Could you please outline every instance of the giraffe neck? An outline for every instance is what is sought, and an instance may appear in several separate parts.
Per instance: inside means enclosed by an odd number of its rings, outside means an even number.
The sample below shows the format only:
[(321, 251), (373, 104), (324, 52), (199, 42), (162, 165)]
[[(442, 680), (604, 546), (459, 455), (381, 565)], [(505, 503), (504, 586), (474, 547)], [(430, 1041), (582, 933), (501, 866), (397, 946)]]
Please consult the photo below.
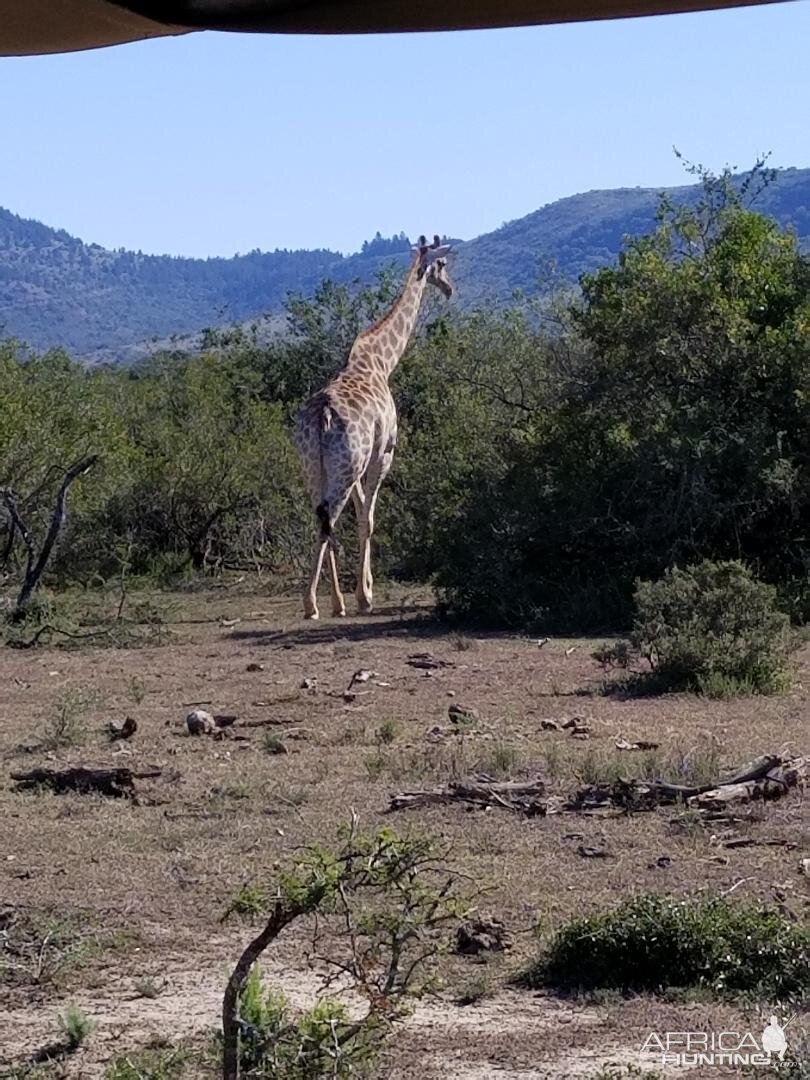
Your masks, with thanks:
[(378, 322), (358, 336), (352, 348), (348, 363), (350, 366), (354, 358), (370, 358), (390, 376), (403, 354), (414, 329), (426, 283), (425, 275), (418, 277), (419, 261), (418, 256), (410, 267), (403, 290), (388, 312)]

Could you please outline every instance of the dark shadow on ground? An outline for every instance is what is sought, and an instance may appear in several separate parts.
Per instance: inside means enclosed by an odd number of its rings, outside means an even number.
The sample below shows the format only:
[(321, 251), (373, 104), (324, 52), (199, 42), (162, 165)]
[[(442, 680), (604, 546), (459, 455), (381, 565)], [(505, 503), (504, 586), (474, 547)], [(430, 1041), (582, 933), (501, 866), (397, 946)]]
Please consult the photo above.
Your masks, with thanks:
[(298, 622), (289, 629), (234, 629), (228, 636), (233, 640), (278, 647), (313, 646), (341, 642), (360, 642), (402, 637), (432, 639), (463, 638), (521, 640), (523, 635), (508, 632), (467, 628), (440, 620), (433, 610), (422, 605), (391, 605), (377, 609), (373, 615), (363, 616), (348, 614), (344, 619), (322, 614), (321, 619), (313, 622)]
[(230, 635), (230, 639), (284, 647), (301, 646), (313, 646), (343, 641), (356, 642), (395, 637), (409, 637), (440, 638), (454, 633), (454, 629), (442, 623), (431, 612), (419, 607), (404, 609), (398, 605), (386, 608), (381, 608), (372, 616), (358, 616), (348, 615), (344, 618), (322, 616), (320, 620), (295, 626), (288, 630), (267, 629), (233, 630)]

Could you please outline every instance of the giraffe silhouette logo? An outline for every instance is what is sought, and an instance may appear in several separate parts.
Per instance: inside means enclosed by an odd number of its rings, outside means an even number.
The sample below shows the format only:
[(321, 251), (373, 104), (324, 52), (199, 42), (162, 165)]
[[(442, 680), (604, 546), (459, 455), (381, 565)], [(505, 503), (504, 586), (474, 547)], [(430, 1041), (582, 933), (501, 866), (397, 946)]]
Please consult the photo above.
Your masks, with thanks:
[(787, 1041), (784, 1028), (779, 1022), (777, 1016), (771, 1015), (769, 1021), (763, 1032), (761, 1042), (762, 1048), (772, 1059), (775, 1055), (780, 1062), (784, 1061), (785, 1052), (787, 1048)]

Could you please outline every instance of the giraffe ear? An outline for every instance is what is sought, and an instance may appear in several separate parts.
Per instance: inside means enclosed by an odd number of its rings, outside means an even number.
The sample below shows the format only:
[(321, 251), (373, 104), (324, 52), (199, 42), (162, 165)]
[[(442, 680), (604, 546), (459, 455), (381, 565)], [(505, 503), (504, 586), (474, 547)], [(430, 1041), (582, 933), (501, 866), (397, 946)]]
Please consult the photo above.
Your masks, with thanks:
[(423, 257), (426, 257), (427, 263), (432, 263), (437, 259), (446, 255), (452, 250), (451, 245), (448, 244), (444, 245), (435, 245), (428, 248), (423, 251)]

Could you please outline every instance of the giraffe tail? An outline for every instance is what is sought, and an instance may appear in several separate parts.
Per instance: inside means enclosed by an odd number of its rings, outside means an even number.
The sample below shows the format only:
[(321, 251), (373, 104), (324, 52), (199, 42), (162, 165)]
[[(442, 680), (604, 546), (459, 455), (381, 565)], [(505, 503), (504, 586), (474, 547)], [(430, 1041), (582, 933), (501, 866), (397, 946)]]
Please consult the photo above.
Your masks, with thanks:
[(329, 517), (327, 501), (322, 501), (316, 508), (315, 513), (321, 524), (321, 535), (324, 539), (332, 537), (332, 527)]
[[(321, 409), (320, 414), (319, 443), (321, 486), (321, 492), (325, 495), (327, 484), (327, 479), (323, 453), (323, 436), (331, 429), (332, 419), (332, 410), (328, 404), (324, 404)], [(321, 539), (328, 539), (334, 547), (334, 538), (329, 513), (328, 500), (324, 497), (314, 510), (321, 525)]]

